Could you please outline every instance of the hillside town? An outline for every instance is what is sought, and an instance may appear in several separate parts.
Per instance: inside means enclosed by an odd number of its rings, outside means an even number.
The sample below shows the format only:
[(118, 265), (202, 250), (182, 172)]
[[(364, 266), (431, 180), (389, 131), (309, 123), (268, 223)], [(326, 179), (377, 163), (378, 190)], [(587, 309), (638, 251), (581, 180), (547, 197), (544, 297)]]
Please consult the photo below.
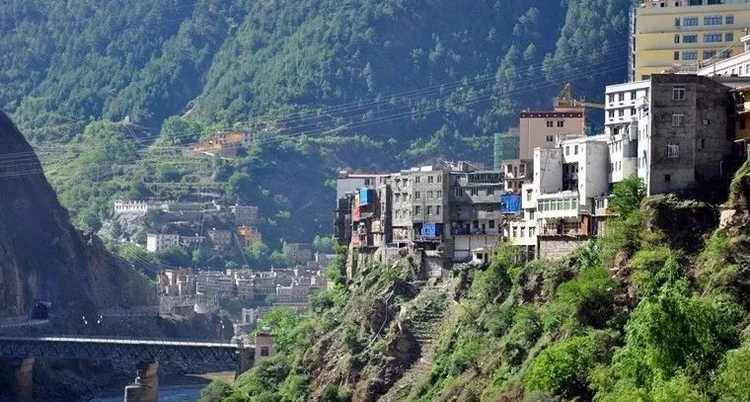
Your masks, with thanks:
[[(717, 52), (706, 50), (701, 61), (693, 63), (695, 50), (675, 51), (675, 61), (668, 68), (644, 67), (649, 56), (647, 35), (639, 30), (651, 17), (670, 9), (667, 1), (650, 1), (633, 10), (634, 41), (644, 47), (632, 49), (635, 81), (609, 85), (602, 89), (603, 104), (596, 104), (575, 98), (571, 85), (566, 85), (549, 110), (527, 110), (520, 112), (518, 127), (496, 136), (494, 166), (489, 171), (479, 164), (447, 161), (385, 173), (341, 172), (337, 182), (336, 235), (339, 242), (361, 253), (372, 254), (386, 263), (397, 259), (401, 251), (419, 252), (434, 268), (430, 272), (437, 277), (457, 263), (484, 264), (500, 243), (517, 246), (526, 260), (562, 258), (588, 240), (602, 234), (612, 213), (608, 206), (614, 185), (633, 176), (641, 180), (648, 196), (671, 193), (689, 194), (699, 199), (716, 199), (747, 155), (749, 134), (745, 96), (750, 90), (750, 35), (741, 35), (742, 49)], [(733, 41), (735, 18), (750, 19), (750, 12), (744, 8), (736, 15), (730, 13), (735, 5), (701, 6), (703, 13), (725, 12), (720, 18), (732, 30), (723, 36)], [(604, 110), (603, 132), (586, 133), (592, 109)], [(675, 45), (680, 37), (698, 35), (675, 33)], [(706, 24), (715, 22), (706, 16)]]

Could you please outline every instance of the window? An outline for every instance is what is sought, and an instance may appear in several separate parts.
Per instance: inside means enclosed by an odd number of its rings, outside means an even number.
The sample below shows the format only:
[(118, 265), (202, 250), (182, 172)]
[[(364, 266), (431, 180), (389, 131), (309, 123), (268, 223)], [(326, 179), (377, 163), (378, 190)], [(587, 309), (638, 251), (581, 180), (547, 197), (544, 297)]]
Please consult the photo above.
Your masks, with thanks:
[(570, 155), (570, 146), (566, 146), (565, 148), (565, 152), (566, 156), (569, 155)]
[(613, 118), (615, 117), (615, 113), (614, 110), (609, 110), (608, 113), (609, 118)]
[[(683, 21), (683, 26), (698, 26), (699, 22), (698, 17), (684, 17), (682, 23)], [(675, 25), (678, 26), (680, 25)]]
[(426, 215), (428, 215), (428, 216), (432, 214), (432, 206), (427, 206), (426, 209)]
[(527, 201), (531, 201), (532, 197), (532, 190), (527, 190), (526, 199)]
[(723, 20), (722, 16), (718, 15), (713, 15), (715, 16), (705, 16), (703, 22), (703, 24), (709, 26), (722, 25), (723, 21)]
[(701, 150), (705, 148), (705, 139), (701, 138), (700, 143), (700, 147), (699, 147)]
[(671, 181), (671, 176), (670, 174), (666, 174), (665, 173), (664, 178), (665, 183), (670, 183)]
[(557, 127), (564, 127), (564, 121), (557, 121)]
[(439, 216), (441, 212), (441, 207), (439, 206), (434, 207), (436, 208), (435, 215)]
[(725, 24), (729, 25), (734, 24), (734, 16), (732, 15), (728, 15), (726, 16), (725, 17)]
[(535, 235), (535, 228), (533, 227), (529, 227), (529, 237), (534, 237)]
[(679, 60), (680, 58), (680, 53), (679, 51), (675, 51), (673, 56), (673, 60)]
[(687, 35), (683, 35), (682, 41), (684, 42), (682, 43), (697, 43), (698, 41), (698, 39), (697, 34), (685, 34)]
[(529, 219), (532, 220), (534, 219), (534, 212), (532, 209), (530, 212), (529, 210), (528, 216), (529, 214)]
[(618, 96), (618, 101), (620, 102), (624, 102), (625, 98), (625, 94), (623, 93), (619, 93)]
[(685, 60), (697, 60), (697, 55), (698, 57), (697, 51), (686, 51), (682, 53), (682, 59)]
[(433, 197), (433, 191), (428, 191), (427, 193), (427, 197), (428, 199), (432, 199)]
[(578, 150), (579, 146), (577, 145), (575, 145), (574, 148), (574, 155), (577, 155), (578, 154)]
[(679, 34), (675, 34), (674, 37), (674, 42), (675, 44), (679, 44), (680, 42), (680, 36)]
[(614, 94), (609, 94), (608, 97), (608, 101), (611, 103), (615, 101)]
[(673, 113), (672, 116), (672, 127), (682, 127), (684, 118), (684, 114)]
[(547, 136), (546, 137), (546, 141), (549, 142), (553, 142), (553, 138), (554, 140), (553, 136), (549, 135)]
[(624, 109), (620, 109), (619, 111), (618, 109), (618, 116), (620, 117), (624, 117)]
[(415, 183), (420, 183), (420, 176), (416, 176), (415, 179)]
[(631, 107), (630, 111), (630, 115), (633, 116), (637, 115), (636, 114), (636, 109), (633, 107)]
[(428, 183), (433, 183), (434, 179), (434, 177), (432, 176), (428, 176), (427, 179), (428, 179)]
[(677, 144), (668, 144), (667, 147), (667, 157), (670, 158), (679, 158), (679, 145)]
[(675, 18), (674, 21), (674, 25), (675, 27), (679, 27), (681, 26), (681, 22), (680, 18)]
[(440, 199), (441, 197), (442, 199), (442, 191), (438, 190), (437, 192), (436, 190), (436, 198)]
[(264, 357), (268, 357), (270, 354), (269, 348), (265, 346), (262, 346), (260, 352), (260, 356)]
[(512, 237), (517, 237), (517, 227), (514, 226), (512, 229)]
[(472, 196), (477, 196), (478, 194), (478, 189), (476, 188), (471, 188), (471, 192), (470, 190)]
[(685, 100), (685, 87), (683, 86), (677, 86), (673, 87), (672, 99), (676, 101), (680, 101)]
[(550, 128), (554, 126), (553, 122), (551, 121), (546, 121), (546, 127)]
[(520, 229), (520, 237), (525, 237), (525, 227), (522, 226)]
[(715, 57), (717, 52), (714, 50), (704, 50), (703, 53), (703, 58), (704, 60), (713, 58), (714, 57)]
[(420, 199), (421, 197), (421, 193), (417, 191), (417, 192), (414, 193), (414, 198), (416, 199)]
[(734, 40), (734, 34), (731, 32), (727, 33), (725, 33), (725, 41), (728, 42), (733, 42)]
[(712, 43), (721, 42), (722, 40), (722, 34), (720, 33), (707, 33), (703, 35), (703, 41), (707, 43)]
[(494, 195), (494, 188), (487, 188), (486, 192), (488, 196), (489, 195)]
[(420, 215), (421, 211), (421, 210), (420, 206), (415, 206), (414, 212), (415, 210), (415, 215)]
[(495, 227), (495, 220), (489, 220), (488, 225), (490, 229), (494, 229)]
[(637, 93), (635, 90), (630, 92), (630, 98), (631, 100), (635, 100), (637, 97)]
[(437, 182), (440, 183), (442, 182), (442, 175), (438, 175), (437, 178)]

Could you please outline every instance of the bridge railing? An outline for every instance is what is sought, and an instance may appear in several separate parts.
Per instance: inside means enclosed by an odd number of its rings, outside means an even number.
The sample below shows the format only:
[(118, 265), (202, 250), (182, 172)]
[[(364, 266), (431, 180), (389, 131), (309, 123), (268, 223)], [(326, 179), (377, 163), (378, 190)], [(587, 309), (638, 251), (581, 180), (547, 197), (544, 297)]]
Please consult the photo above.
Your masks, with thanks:
[[(111, 341), (126, 342), (130, 341), (135, 342), (174, 343), (197, 344), (232, 345), (237, 346), (239, 343), (224, 339), (190, 338), (171, 338), (149, 337), (122, 337), (99, 335), (63, 334), (45, 335), (32, 337), (14, 336), (0, 336), (0, 342), (4, 340), (17, 340), (45, 342), (54, 341)], [(247, 347), (252, 345), (242, 344)]]

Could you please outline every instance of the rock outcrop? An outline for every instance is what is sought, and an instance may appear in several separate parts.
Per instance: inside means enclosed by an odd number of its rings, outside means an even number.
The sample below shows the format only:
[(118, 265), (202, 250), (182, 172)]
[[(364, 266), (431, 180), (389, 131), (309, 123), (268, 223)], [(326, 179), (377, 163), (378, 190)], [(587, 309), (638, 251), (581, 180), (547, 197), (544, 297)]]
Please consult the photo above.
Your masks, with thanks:
[(67, 211), (61, 206), (54, 191), (41, 171), (39, 162), (31, 147), (6, 115), (0, 111), (0, 318), (28, 315), (36, 299), (52, 302), (52, 311), (70, 313), (85, 311), (94, 312), (99, 309), (155, 304), (155, 293), (146, 278), (119, 262), (94, 235), (86, 235), (75, 229), (71, 223)]

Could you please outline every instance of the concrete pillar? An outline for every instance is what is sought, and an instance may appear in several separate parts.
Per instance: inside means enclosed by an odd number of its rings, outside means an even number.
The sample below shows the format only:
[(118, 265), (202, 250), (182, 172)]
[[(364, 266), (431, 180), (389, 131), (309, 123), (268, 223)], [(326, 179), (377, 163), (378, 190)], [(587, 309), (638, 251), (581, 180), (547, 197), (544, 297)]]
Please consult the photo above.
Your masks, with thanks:
[(29, 357), (22, 360), (20, 365), (15, 373), (15, 379), (14, 402), (33, 402), (33, 369), (35, 361), (34, 357)]
[(158, 402), (159, 396), (158, 389), (159, 385), (158, 372), (158, 362), (152, 362), (144, 365), (138, 369), (138, 373), (136, 379), (133, 384), (126, 386), (124, 392), (124, 402)]
[(240, 348), (238, 352), (239, 354), (239, 363), (236, 374), (236, 377), (238, 377), (245, 372), (251, 369), (254, 364), (255, 352), (256, 351), (250, 347)]

